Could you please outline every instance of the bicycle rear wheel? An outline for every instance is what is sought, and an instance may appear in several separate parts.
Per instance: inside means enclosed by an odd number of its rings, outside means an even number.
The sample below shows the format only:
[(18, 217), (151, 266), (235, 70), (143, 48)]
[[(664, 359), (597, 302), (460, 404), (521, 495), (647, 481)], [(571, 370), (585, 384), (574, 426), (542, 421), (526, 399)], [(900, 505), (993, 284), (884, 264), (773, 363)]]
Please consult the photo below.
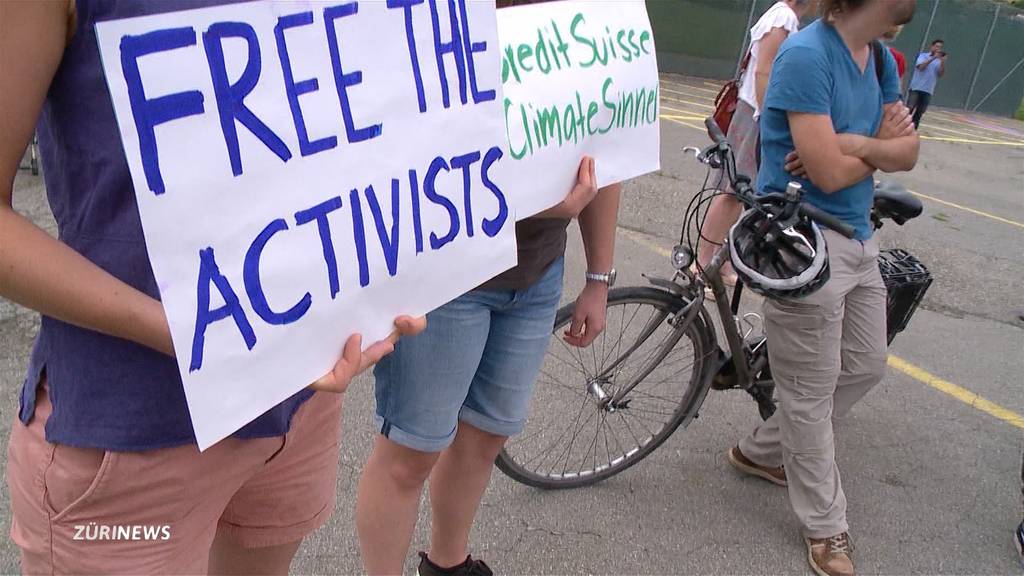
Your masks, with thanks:
[[(706, 378), (715, 342), (701, 316), (680, 329), (669, 323), (686, 302), (666, 291), (644, 287), (612, 289), (609, 294), (605, 331), (585, 350), (568, 346), (561, 337), (571, 321), (573, 304), (563, 307), (557, 314), (553, 337), (537, 382), (526, 427), (521, 435), (511, 438), (497, 458), (496, 466), (512, 479), (531, 486), (548, 489), (581, 487), (604, 480), (629, 468), (663, 443), (677, 428), (691, 420), (705, 397), (711, 379)], [(618, 391), (639, 377), (640, 381), (616, 407), (608, 403)]]

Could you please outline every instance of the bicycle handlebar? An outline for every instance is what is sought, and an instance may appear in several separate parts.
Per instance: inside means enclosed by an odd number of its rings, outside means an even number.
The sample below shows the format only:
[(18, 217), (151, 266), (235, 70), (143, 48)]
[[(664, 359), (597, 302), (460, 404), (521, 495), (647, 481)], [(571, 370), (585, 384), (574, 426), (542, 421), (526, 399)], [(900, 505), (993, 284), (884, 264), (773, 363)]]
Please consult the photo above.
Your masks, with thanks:
[(707, 117), (704, 122), (710, 137), (717, 146), (727, 141), (726, 137), (721, 128), (718, 124), (714, 117)]
[[(853, 238), (856, 230), (850, 225), (842, 221), (830, 214), (804, 201), (798, 201), (800, 213), (821, 225), (833, 230), (847, 238)], [(755, 202), (755, 195), (749, 183), (749, 178), (740, 176), (735, 173), (735, 165), (727, 159), (723, 164), (728, 177), (733, 188), (740, 196), (745, 196)], [(730, 156), (732, 152), (728, 150), (728, 140), (721, 128), (713, 117), (707, 117), (704, 122), (709, 135), (720, 153), (725, 152)]]
[(800, 202), (799, 209), (802, 214), (821, 225), (831, 229), (845, 237), (850, 239), (854, 238), (855, 232), (854, 227), (840, 220), (834, 216), (806, 202)]

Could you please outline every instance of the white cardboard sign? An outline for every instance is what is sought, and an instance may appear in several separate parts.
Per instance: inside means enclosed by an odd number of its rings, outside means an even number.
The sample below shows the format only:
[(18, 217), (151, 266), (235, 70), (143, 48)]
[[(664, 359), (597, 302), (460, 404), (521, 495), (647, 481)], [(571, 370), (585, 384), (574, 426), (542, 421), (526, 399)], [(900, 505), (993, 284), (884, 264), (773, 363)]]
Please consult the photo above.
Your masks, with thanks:
[(527, 217), (561, 202), (574, 183), (582, 155), (595, 156), (598, 185), (604, 186), (659, 169), (659, 82), (653, 35), (643, 0), (565, 0), (506, 8), (498, 11), (498, 27), (501, 44), (501, 71), (505, 97), (504, 108), (515, 175), (513, 204), (518, 218)]
[(361, 332), (367, 344), (388, 335), (395, 315), (426, 313), (515, 264), (514, 215), (505, 194), (509, 164), (501, 108), (500, 64), (493, 2), (262, 1), (98, 23), (99, 47), (139, 205), (147, 246), (170, 326), (199, 449), (219, 441), (329, 371), (349, 334)]

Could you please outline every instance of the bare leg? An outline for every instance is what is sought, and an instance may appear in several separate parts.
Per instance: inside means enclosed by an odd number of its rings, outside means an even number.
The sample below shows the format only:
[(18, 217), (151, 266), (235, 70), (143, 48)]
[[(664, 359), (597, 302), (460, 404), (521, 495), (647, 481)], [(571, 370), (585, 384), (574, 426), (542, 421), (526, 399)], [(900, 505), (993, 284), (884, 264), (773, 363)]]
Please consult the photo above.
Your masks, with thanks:
[(376, 436), (373, 451), (367, 462), (359, 483), (356, 510), (356, 523), (364, 567), (369, 576), (402, 574), (409, 547), (418, 516), (418, 508), (423, 486), (440, 454), (419, 452), (399, 445), (381, 436)]
[(245, 548), (241, 546), (231, 538), (218, 533), (213, 542), (210, 553), (209, 562), (209, 574), (217, 576), (268, 575), (287, 575), (293, 558), (301, 543), (301, 540), (276, 546), (256, 548)]
[(468, 538), (479, 504), (488, 485), (495, 459), (508, 437), (490, 434), (460, 421), (458, 432), (454, 443), (443, 453), (430, 477), (430, 498), (432, 513), (432, 537), (429, 555), (431, 561), (443, 567), (455, 566), (463, 562), (468, 554)]
[[(739, 217), (742, 212), (742, 204), (730, 195), (719, 195), (712, 200), (705, 220), (697, 256), (697, 262), (700, 267), (706, 267), (711, 261), (719, 246), (724, 240), (729, 230)], [(722, 271), (727, 274), (729, 269), (727, 268)], [(736, 283), (733, 278), (730, 283)]]

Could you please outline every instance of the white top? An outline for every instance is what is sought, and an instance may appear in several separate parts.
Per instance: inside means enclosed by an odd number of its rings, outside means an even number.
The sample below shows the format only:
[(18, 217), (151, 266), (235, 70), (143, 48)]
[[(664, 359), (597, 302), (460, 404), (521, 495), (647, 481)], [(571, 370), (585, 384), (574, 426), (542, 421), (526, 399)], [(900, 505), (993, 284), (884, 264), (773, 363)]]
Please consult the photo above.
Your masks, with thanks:
[(748, 66), (742, 78), (738, 97), (754, 109), (754, 119), (759, 118), (760, 110), (757, 104), (755, 86), (755, 72), (757, 68), (760, 40), (774, 28), (781, 28), (792, 34), (798, 30), (799, 19), (795, 12), (785, 2), (779, 1), (766, 11), (750, 30), (750, 58)]

